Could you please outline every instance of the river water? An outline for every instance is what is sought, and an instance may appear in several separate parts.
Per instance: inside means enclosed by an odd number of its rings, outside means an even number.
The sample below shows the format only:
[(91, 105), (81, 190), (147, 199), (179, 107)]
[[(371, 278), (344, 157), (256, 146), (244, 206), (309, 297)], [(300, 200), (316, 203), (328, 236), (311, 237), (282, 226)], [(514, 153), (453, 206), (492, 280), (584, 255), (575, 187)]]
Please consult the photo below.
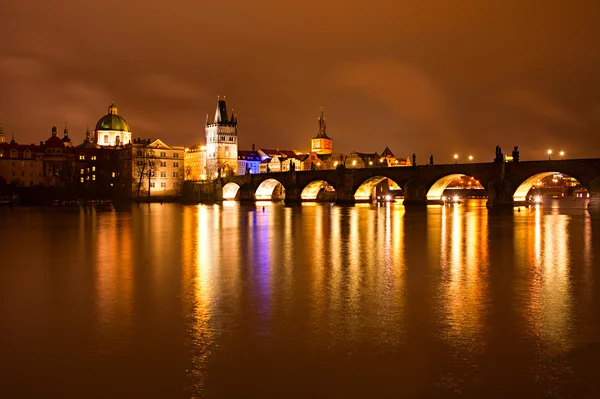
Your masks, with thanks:
[(0, 258), (0, 398), (243, 398), (393, 398), (600, 398), (600, 221), (588, 216), (584, 203), (560, 200), (502, 215), (488, 214), (484, 201), (472, 201), (453, 207), (430, 207), (427, 211), (406, 213), (400, 204), (345, 207), (316, 204), (289, 207), (274, 203), (206, 205), (148, 204), (119, 209), (0, 208), (0, 235), (3, 249)]

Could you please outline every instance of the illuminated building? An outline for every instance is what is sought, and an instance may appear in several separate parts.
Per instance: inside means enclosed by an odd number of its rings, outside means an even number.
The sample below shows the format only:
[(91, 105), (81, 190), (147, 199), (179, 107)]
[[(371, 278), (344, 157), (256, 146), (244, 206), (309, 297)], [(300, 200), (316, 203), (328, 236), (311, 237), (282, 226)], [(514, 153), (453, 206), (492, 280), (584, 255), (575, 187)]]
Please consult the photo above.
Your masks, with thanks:
[(320, 115), (318, 119), (318, 124), (317, 135), (311, 139), (311, 151), (320, 155), (323, 154), (332, 154), (332, 139), (326, 135), (326, 122), (323, 114), (323, 110), (321, 107)]
[(159, 139), (152, 140), (154, 141), (137, 139), (120, 150), (122, 155), (123, 174), (131, 188), (131, 195), (137, 198), (139, 190), (140, 197), (167, 197), (180, 195), (184, 178), (184, 156), (185, 152), (183, 146), (169, 146)]
[(240, 175), (246, 174), (247, 169), (251, 174), (260, 173), (260, 168), (261, 158), (258, 152), (254, 148), (254, 144), (251, 150), (238, 150), (238, 161), (237, 174)]
[(0, 181), (21, 186), (32, 186), (44, 183), (42, 154), (39, 147), (35, 145), (22, 145), (17, 143), (13, 137), (10, 143), (7, 143), (0, 123)]
[(218, 99), (217, 105), (213, 122), (209, 123), (207, 116), (205, 131), (206, 139), (206, 172), (209, 179), (213, 179), (219, 175), (234, 174), (238, 166), (238, 142), (237, 119), (233, 111), (230, 119), (228, 118), (225, 98), (222, 100)]
[(409, 158), (404, 159), (402, 158), (397, 158), (387, 146), (379, 157), (379, 160), (375, 161), (373, 166), (382, 166), (393, 167), (408, 166), (412, 166), (412, 163)]
[(185, 148), (184, 161), (184, 179), (194, 181), (205, 180), (207, 179), (206, 164), (206, 146), (197, 144), (189, 148)]
[(303, 170), (303, 165), (301, 160), (305, 157), (305, 155), (292, 150), (266, 149), (259, 149), (257, 152), (262, 160), (259, 165), (259, 173), (276, 172), (285, 172), (290, 170), (290, 161), (294, 166), (296, 171)]
[(130, 143), (132, 139), (132, 134), (129, 126), (125, 119), (118, 114), (118, 109), (113, 102), (108, 109), (108, 113), (97, 122), (95, 130), (95, 143), (99, 146), (108, 146), (115, 147), (125, 145)]

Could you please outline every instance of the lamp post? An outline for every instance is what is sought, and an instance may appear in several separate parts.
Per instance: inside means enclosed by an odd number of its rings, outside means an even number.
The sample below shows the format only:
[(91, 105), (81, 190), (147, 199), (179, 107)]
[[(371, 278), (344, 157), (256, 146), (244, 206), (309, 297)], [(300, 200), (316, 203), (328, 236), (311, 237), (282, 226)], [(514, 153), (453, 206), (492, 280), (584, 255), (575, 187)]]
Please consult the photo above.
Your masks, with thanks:
[(457, 155), (459, 154), (454, 154), (453, 157), (455, 161), (455, 164), (457, 164), (459, 156)]
[(560, 154), (559, 152), (561, 159), (561, 160), (565, 160), (564, 159), (565, 152), (564, 151), (560, 151)]
[(473, 160), (473, 156), (471, 155), (470, 154), (468, 158), (471, 163)]
[(551, 160), (551, 157), (552, 151), (553, 150), (549, 149), (547, 151), (548, 156), (548, 160)]

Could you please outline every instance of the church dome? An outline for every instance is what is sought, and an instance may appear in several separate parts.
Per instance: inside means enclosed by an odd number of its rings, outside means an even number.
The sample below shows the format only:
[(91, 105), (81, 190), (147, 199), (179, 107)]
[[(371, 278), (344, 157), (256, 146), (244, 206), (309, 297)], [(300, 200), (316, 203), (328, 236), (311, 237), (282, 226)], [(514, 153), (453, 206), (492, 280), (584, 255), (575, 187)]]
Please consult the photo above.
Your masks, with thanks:
[(108, 114), (104, 116), (97, 122), (95, 130), (98, 131), (108, 130), (117, 131), (123, 131), (130, 132), (129, 126), (125, 119), (118, 115), (116, 107), (114, 103), (108, 108)]

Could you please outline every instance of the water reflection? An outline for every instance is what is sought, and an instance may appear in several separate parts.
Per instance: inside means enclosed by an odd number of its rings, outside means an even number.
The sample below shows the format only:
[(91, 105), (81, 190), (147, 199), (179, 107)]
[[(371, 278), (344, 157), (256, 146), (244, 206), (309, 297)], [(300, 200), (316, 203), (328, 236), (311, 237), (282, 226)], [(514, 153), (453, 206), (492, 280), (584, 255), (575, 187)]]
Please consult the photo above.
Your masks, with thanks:
[(131, 344), (133, 333), (132, 328), (134, 324), (133, 317), (133, 294), (134, 284), (132, 250), (133, 245), (131, 241), (132, 233), (131, 220), (120, 220), (116, 213), (93, 213), (85, 215), (92, 219), (97, 226), (97, 230), (84, 227), (89, 219), (83, 224), (84, 234), (94, 234), (96, 239), (96, 282), (97, 334), (99, 342), (99, 351), (105, 355), (119, 351)]
[[(8, 249), (19, 245), (10, 232), (24, 223), (35, 239), (34, 247), (50, 248), (58, 225), (75, 244), (72, 251), (6, 253), (0, 272), (0, 292), (8, 293), (8, 300), (0, 302), (3, 323), (11, 329), (0, 329), (0, 336), (16, 348), (33, 348), (44, 355), (23, 357), (20, 350), (3, 351), (7, 364), (39, 371), (34, 381), (59, 381), (81, 369), (102, 371), (103, 385), (93, 381), (98, 397), (115, 397), (115, 390), (123, 388), (132, 398), (144, 384), (146, 397), (366, 397), (453, 397), (506, 397), (516, 385), (524, 397), (546, 397), (559, 392), (567, 370), (593, 369), (600, 359), (592, 349), (600, 330), (597, 259), (599, 250), (598, 227), (582, 209), (557, 206), (526, 208), (507, 216), (489, 216), (483, 201), (450, 207), (431, 207), (420, 213), (406, 212), (403, 206), (396, 203), (347, 207), (313, 204), (292, 207), (270, 203), (246, 205), (231, 202), (221, 205), (135, 205), (128, 213), (91, 212), (50, 215), (41, 209), (32, 220), (8, 217), (0, 229)], [(75, 320), (82, 325), (67, 339), (61, 338), (64, 323)], [(76, 380), (61, 386), (78, 387), (83, 392), (93, 384)], [(54, 368), (59, 350), (72, 360)], [(572, 353), (592, 353), (593, 361), (572, 357)], [(60, 318), (56, 328), (47, 314)], [(45, 350), (58, 342), (56, 351)]]

